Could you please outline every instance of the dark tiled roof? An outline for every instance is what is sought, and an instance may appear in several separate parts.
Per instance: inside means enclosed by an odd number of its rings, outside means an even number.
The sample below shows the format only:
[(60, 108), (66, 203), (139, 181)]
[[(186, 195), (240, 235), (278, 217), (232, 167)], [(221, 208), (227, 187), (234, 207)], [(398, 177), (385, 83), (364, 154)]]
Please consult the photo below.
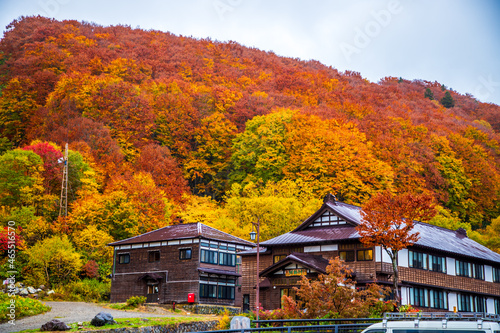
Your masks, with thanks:
[(253, 243), (218, 230), (201, 223), (191, 223), (187, 224), (179, 224), (165, 227), (127, 239), (107, 244), (113, 246), (140, 243), (144, 243), (171, 240), (192, 238), (196, 238), (200, 237), (209, 239), (250, 246), (255, 246)]
[(500, 254), (497, 253), (478, 243), (457, 231), (447, 229), (421, 222), (416, 222), (415, 224), (414, 231), (419, 233), (420, 238), (415, 245), (469, 257), (472, 257), (495, 262), (500, 262)]
[(299, 263), (304, 266), (311, 268), (321, 273), (326, 273), (326, 268), (330, 262), (321, 256), (301, 253), (291, 253), (290, 255), (276, 263), (270, 266), (259, 274), (261, 276), (265, 276), (270, 273), (273, 273), (278, 270), (282, 269), (288, 265), (293, 262)]
[(241, 274), (231, 271), (216, 269), (200, 267), (197, 269), (201, 272), (214, 274), (225, 275), (235, 276), (240, 277), (241, 275)]
[[(321, 208), (314, 214), (293, 231), (263, 242), (260, 244), (267, 247), (289, 245), (300, 245), (324, 243), (332, 243), (352, 239), (359, 239), (359, 235), (354, 226), (362, 223), (360, 213), (361, 207), (350, 205), (337, 201), (325, 201)], [(500, 261), (500, 254), (499, 254), (476, 242), (457, 231), (447, 229), (421, 222), (415, 222), (414, 231), (420, 233), (420, 238), (415, 245), (449, 253), (499, 263)], [(308, 227), (324, 210), (328, 210), (341, 217), (351, 224), (332, 226)]]
[(354, 226), (348, 225), (342, 225), (344, 226), (326, 227), (319, 227), (309, 228), (299, 231), (293, 231), (276, 237), (261, 243), (264, 246), (296, 244), (304, 244), (325, 243), (333, 241), (338, 241), (348, 239), (356, 239), (360, 237)]
[[(255, 246), (254, 248), (247, 250), (242, 251), (237, 254), (241, 255), (249, 255), (251, 254), (256, 255), (257, 251), (257, 247)], [(265, 254), (263, 253), (267, 252), (267, 248), (265, 247), (259, 246), (260, 248), (260, 254)]]

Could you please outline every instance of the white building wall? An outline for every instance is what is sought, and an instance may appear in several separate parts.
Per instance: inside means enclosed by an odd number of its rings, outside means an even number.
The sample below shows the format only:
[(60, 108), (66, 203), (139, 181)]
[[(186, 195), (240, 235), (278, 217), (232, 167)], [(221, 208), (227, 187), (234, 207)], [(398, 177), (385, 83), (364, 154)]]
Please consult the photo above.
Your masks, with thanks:
[(495, 314), (495, 306), (494, 299), (492, 298), (488, 298), (486, 302), (486, 312), (489, 313)]
[(392, 263), (392, 262), (389, 256), (386, 251), (379, 246), (377, 246), (374, 248), (375, 254), (375, 261), (377, 262)]
[(401, 287), (401, 305), (405, 305), (409, 304), (409, 288), (407, 287)]
[(408, 249), (403, 249), (399, 251), (398, 256), (398, 266), (408, 268), (409, 266), (409, 264)]
[(447, 257), (446, 259), (446, 263), (447, 269), (446, 271), (448, 275), (456, 275), (456, 265), (455, 260), (456, 259)]
[(485, 281), (489, 282), (493, 282), (493, 273), (492, 266), (484, 265), (485, 275)]
[(457, 293), (453, 292), (450, 292), (448, 295), (448, 310), (450, 311), (454, 311), (454, 309), (457, 309), (458, 312), (458, 304), (457, 297)]

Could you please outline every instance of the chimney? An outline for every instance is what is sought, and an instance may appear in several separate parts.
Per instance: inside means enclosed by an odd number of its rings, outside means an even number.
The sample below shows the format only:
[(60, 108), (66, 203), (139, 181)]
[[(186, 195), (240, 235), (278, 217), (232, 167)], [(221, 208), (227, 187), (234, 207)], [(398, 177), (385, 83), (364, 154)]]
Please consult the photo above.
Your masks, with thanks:
[(331, 194), (327, 194), (324, 198), (324, 203), (331, 202), (329, 203), (334, 203), (336, 202), (336, 198), (335, 196)]
[(459, 228), (455, 231), (460, 235), (464, 237), (467, 237), (467, 231), (465, 229), (460, 227), (461, 228)]

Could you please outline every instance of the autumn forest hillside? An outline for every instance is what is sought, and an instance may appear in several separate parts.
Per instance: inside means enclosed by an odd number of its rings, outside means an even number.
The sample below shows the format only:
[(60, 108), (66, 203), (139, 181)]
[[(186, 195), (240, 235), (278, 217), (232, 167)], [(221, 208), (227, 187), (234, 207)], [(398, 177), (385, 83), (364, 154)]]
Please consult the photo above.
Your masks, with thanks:
[[(355, 71), (342, 72), (314, 61), (287, 58), (231, 42), (195, 39), (158, 31), (146, 31), (125, 26), (104, 27), (88, 22), (58, 21), (41, 17), (27, 17), (12, 21), (0, 43), (0, 212), (3, 222), (16, 221), (23, 278), (34, 283), (59, 284), (83, 277), (102, 277), (110, 273), (111, 251), (105, 244), (173, 223), (202, 222), (246, 239), (253, 223), (259, 216), (264, 240), (291, 230), (319, 207), (324, 195), (330, 192), (343, 202), (360, 205), (380, 191), (427, 193), (433, 196), (440, 212), (430, 223), (450, 228), (464, 227), (472, 238), (500, 252), (500, 106), (476, 100), (441, 84), (410, 78), (387, 77), (374, 84)], [(65, 142), (69, 144), (69, 187), (67, 216), (59, 217), (63, 154)], [(65, 256), (73, 272), (62, 272), (42, 259), (50, 247), (73, 254)], [(7, 239), (3, 234), (1, 251), (5, 251)]]

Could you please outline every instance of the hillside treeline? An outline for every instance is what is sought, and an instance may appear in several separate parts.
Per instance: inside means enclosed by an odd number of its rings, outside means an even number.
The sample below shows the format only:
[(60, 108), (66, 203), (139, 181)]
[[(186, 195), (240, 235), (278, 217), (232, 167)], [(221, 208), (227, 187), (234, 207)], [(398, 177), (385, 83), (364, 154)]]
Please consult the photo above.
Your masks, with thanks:
[[(0, 44), (0, 214), (3, 221), (15, 221), (22, 277), (34, 283), (62, 283), (83, 277), (105, 277), (111, 270), (111, 251), (105, 244), (174, 223), (202, 222), (246, 239), (257, 216), (262, 222), (262, 237), (266, 239), (291, 230), (318, 208), (324, 195), (330, 192), (343, 202), (361, 205), (379, 191), (431, 193), (440, 209), (432, 223), (454, 229), (464, 227), (473, 238), (499, 252), (500, 248), (500, 107), (457, 92), (437, 82), (387, 77), (373, 84), (356, 72), (342, 72), (314, 61), (287, 58), (234, 43), (191, 38), (158, 31), (135, 29), (125, 26), (104, 27), (88, 22), (58, 21), (41, 17), (24, 17), (10, 23)], [(69, 143), (69, 175), (68, 216), (59, 217), (63, 162), (64, 144)], [(71, 272), (61, 271), (62, 264), (54, 262), (57, 251), (63, 251)], [(7, 251), (7, 228), (2, 237), (2, 251)]]

